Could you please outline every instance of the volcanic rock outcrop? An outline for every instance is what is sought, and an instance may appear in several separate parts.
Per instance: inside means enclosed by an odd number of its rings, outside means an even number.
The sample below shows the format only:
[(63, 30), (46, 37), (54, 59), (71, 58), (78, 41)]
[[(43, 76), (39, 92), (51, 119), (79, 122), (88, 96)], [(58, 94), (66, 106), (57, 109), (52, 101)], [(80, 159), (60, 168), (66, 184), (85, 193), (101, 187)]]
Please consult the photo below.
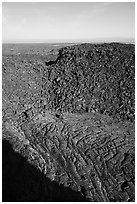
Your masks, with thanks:
[(88, 201), (134, 201), (135, 197), (134, 170), (135, 166), (134, 137), (134, 120), (135, 80), (135, 56), (134, 45), (113, 43), (109, 44), (88, 44), (76, 45), (60, 49), (54, 60), (46, 61), (44, 55), (35, 57), (35, 55), (13, 55), (3, 56), (3, 138), (9, 141), (12, 145), (14, 150), (27, 159), (27, 161), (41, 171), (45, 177), (77, 192)]

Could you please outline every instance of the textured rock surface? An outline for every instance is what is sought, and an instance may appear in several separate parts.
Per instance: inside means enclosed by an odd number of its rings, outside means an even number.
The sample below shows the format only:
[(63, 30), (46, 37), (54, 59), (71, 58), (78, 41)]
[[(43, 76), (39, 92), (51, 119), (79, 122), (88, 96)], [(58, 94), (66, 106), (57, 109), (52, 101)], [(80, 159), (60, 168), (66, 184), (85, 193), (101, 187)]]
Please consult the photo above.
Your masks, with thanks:
[(36, 57), (32, 55), (23, 57), (22, 55), (3, 56), (3, 137), (12, 143), (13, 149), (18, 152), (27, 159), (29, 163), (34, 165), (38, 169), (49, 179), (70, 188), (76, 192), (80, 192), (88, 201), (134, 201), (134, 170), (135, 166), (134, 149), (134, 65), (134, 46), (118, 44), (113, 44), (91, 45), (82, 45), (69, 47), (59, 50), (59, 54), (52, 61), (45, 62), (45, 55)]
[(71, 187), (74, 191), (79, 191), (87, 198), (91, 201), (125, 201), (134, 200), (134, 126), (128, 123), (122, 124), (111, 124), (112, 120), (109, 118), (103, 117), (99, 114), (89, 114), (79, 115), (68, 113), (63, 114), (59, 120), (53, 113), (46, 112), (43, 116), (39, 114), (34, 119), (20, 123), (20, 130), (6, 121), (5, 126), (5, 130), (2, 134), (12, 142), (14, 149), (23, 154), (23, 156), (27, 157), (29, 162), (33, 164), (43, 172), (51, 180), (56, 181), (60, 184), (64, 184), (65, 187)]
[(48, 82), (46, 85), (49, 95), (48, 101), (51, 106), (51, 108), (58, 109), (62, 111), (81, 112), (99, 112), (102, 114), (106, 114), (110, 115), (119, 120), (127, 120), (134, 121), (134, 91), (135, 83), (134, 78), (135, 74), (134, 63), (135, 56), (134, 51), (134, 45), (129, 45), (113, 43), (112, 44), (92, 45), (85, 45), (75, 46), (63, 48), (59, 51), (59, 57), (57, 63), (50, 67), (47, 74), (48, 78)]

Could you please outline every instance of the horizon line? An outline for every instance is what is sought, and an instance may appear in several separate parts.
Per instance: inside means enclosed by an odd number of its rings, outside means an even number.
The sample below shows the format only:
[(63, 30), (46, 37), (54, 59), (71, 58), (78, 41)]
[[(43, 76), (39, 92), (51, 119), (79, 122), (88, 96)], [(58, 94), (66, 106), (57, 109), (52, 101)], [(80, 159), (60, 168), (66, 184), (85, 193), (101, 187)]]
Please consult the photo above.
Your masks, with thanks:
[(73, 42), (62, 41), (64, 42), (43, 42), (45, 41), (41, 42), (2, 42), (2, 44), (84, 44), (82, 43), (86, 44), (87, 43), (91, 44), (94, 43), (92, 44), (98, 43), (96, 44), (102, 43), (100, 44), (105, 43), (126, 43), (135, 44), (135, 41), (130, 40), (132, 41), (125, 41), (117, 40), (113, 40), (111, 41), (93, 41), (95, 42), (91, 41), (90, 42), (88, 41), (83, 41), (79, 42), (81, 41), (76, 42), (72, 41)]
[(89, 38), (85, 39), (84, 38), (82, 39), (64, 39), (60, 40), (62, 39), (57, 40), (59, 39), (55, 39), (51, 40), (53, 39), (46, 40), (46, 39), (41, 41), (40, 38), (38, 41), (38, 39), (33, 41), (29, 40), (25, 41), (12, 41), (8, 40), (6, 41), (2, 41), (2, 44), (15, 44), (30, 43), (28, 44), (33, 43), (47, 43), (52, 44), (63, 43), (61, 44), (66, 43), (97, 43), (104, 42), (102, 43), (113, 42), (131, 42), (135, 43), (135, 38), (131, 37), (126, 38), (118, 37), (110, 38), (112, 37), (108, 38), (110, 37), (106, 38), (99, 38), (87, 39)]

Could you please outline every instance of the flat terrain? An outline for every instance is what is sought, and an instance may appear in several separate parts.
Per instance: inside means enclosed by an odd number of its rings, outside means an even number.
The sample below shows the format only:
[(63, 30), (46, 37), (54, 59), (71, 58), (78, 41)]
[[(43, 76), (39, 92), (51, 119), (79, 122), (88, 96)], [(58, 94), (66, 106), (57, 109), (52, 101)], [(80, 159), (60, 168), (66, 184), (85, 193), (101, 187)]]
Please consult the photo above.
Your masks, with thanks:
[(42, 54), (40, 55), (48, 54), (54, 50), (55, 51), (63, 47), (70, 46), (74, 44), (72, 43), (62, 43), (58, 44), (52, 43), (53, 44), (43, 43), (29, 43), (25, 44), (23, 43), (21, 44), (3, 44), (2, 47), (2, 54), (4, 55), (8, 55), (25, 54)]
[[(3, 187), (3, 201), (98, 201), (102, 202), (113, 201), (134, 201), (135, 197), (135, 157), (134, 146), (135, 134), (134, 128), (135, 112), (135, 46), (131, 44), (109, 43), (111, 44), (83, 44), (79, 45), (67, 44), (7, 44), (3, 45), (2, 70), (3, 108), (3, 142), (7, 141), (12, 145), (13, 151), (19, 153), (20, 156), (7, 156), (6, 161), (6, 148), (12, 148), (4, 143), (3, 166), (7, 173), (4, 174)], [(28, 191), (23, 191), (23, 187), (15, 193), (17, 189), (16, 179), (11, 175), (16, 175), (15, 171), (19, 174), (18, 164), (22, 162), (21, 156), (27, 160), (27, 163), (24, 167), (27, 176), (29, 174), (30, 180), (30, 184), (21, 180), (22, 186), (29, 185)], [(8, 157), (12, 165), (10, 166), (17, 166), (10, 174), (12, 178), (11, 183), (7, 181), (8, 173)], [(13, 185), (13, 192), (11, 187), (7, 187)], [(37, 168), (33, 172), (32, 168)], [(20, 180), (22, 176), (17, 176)], [(53, 196), (58, 191), (57, 196)], [(66, 197), (62, 197), (63, 192)]]

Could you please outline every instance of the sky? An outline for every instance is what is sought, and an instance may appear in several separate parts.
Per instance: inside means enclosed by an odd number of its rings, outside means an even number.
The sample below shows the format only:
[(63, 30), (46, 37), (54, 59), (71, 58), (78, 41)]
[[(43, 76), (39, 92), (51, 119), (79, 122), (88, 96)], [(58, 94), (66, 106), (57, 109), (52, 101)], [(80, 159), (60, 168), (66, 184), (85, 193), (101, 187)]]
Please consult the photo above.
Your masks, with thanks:
[(135, 37), (135, 2), (108, 2), (104, 3), (100, 2), (95, 3), (91, 2), (59, 2), (27, 2), (3, 2), (2, 5), (2, 43), (33, 43), (44, 42), (48, 43), (63, 42), (96, 42), (100, 41), (104, 42), (113, 41), (119, 41), (123, 42), (130, 41), (134, 41)]

